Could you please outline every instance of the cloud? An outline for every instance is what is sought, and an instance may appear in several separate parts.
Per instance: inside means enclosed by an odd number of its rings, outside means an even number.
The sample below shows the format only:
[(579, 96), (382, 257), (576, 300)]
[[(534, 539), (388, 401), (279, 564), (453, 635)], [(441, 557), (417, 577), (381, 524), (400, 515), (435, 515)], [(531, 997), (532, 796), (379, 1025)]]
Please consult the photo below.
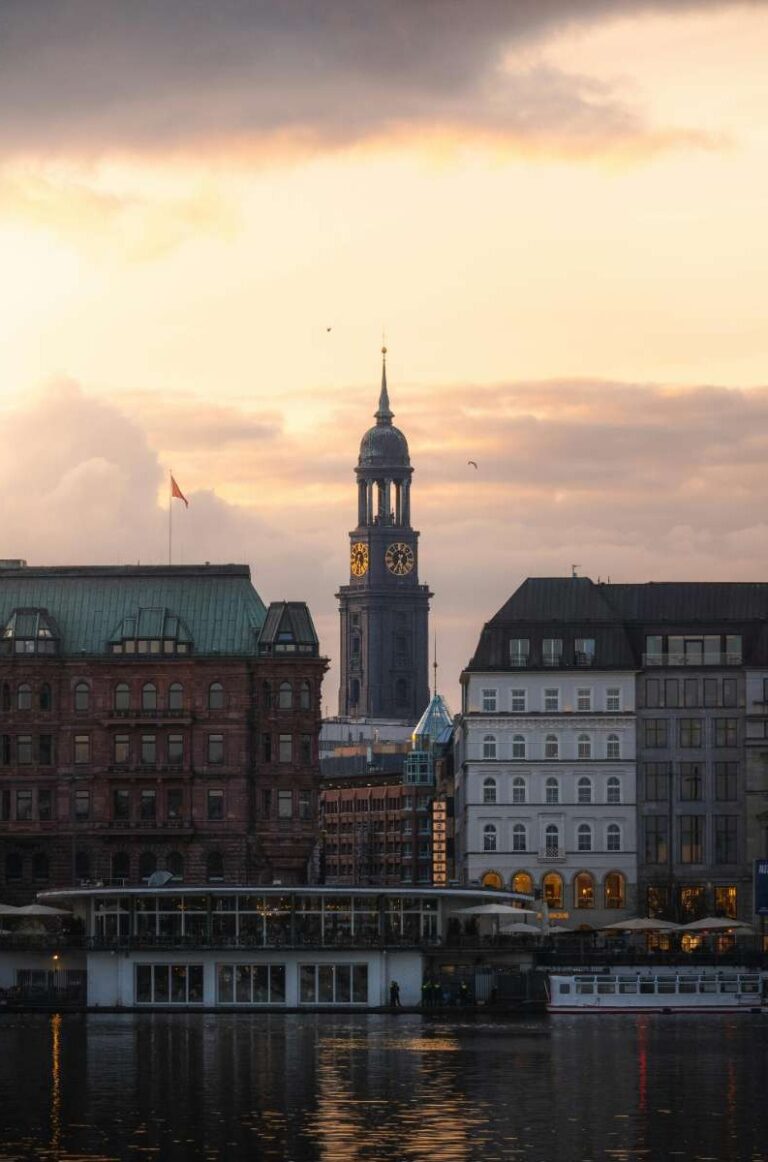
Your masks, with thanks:
[(0, 144), (7, 150), (31, 154), (73, 151), (86, 154), (125, 150), (177, 151), (207, 143), (287, 143), (305, 150), (352, 144), (410, 130), (470, 131), (524, 144), (590, 151), (635, 140), (655, 149), (678, 140), (698, 140), (697, 135), (648, 126), (610, 90), (588, 79), (543, 66), (535, 51), (545, 36), (566, 27), (655, 10), (669, 12), (720, 8), (724, 0), (530, 0), (484, 0), (470, 5), (461, 0), (323, 0), (285, 0), (217, 0), (216, 4), (194, 0), (42, 0), (4, 0), (0, 30)]

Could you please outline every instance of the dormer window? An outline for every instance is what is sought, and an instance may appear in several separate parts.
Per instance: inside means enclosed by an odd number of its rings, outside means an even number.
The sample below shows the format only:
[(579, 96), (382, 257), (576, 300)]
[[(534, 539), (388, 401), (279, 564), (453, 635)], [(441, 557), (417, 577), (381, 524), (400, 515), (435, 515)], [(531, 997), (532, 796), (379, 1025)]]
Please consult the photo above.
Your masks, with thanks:
[(56, 625), (44, 609), (16, 609), (12, 614), (0, 633), (0, 653), (5, 654), (27, 655), (34, 654), (52, 655), (58, 653), (59, 635)]
[(136, 613), (125, 617), (111, 636), (108, 648), (111, 653), (116, 654), (145, 656), (176, 655), (183, 655), (191, 652), (193, 643), (190, 634), (182, 620), (167, 609), (159, 608), (140, 608)]

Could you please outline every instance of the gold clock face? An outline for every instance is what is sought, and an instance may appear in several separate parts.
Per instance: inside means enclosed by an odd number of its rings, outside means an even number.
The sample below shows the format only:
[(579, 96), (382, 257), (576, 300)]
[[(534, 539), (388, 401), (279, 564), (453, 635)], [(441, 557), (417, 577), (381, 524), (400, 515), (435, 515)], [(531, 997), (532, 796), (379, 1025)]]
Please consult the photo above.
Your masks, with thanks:
[(414, 568), (415, 559), (412, 548), (406, 542), (397, 542), (388, 546), (385, 556), (385, 563), (388, 570), (396, 576), (405, 576)]
[(351, 573), (355, 576), (359, 577), (364, 575), (367, 571), (369, 566), (369, 552), (367, 544), (363, 542), (358, 542), (351, 545), (351, 556), (350, 563)]

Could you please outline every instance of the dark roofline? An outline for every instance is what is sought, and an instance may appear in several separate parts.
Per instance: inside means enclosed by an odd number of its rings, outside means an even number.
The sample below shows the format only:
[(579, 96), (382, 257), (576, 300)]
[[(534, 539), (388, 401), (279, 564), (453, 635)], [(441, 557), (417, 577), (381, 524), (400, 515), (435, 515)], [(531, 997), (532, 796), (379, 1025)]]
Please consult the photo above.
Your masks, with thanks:
[(250, 566), (241, 564), (216, 564), (204, 563), (195, 565), (101, 565), (87, 566), (81, 565), (59, 566), (27, 566), (0, 568), (0, 578), (18, 579), (37, 578), (119, 578), (123, 580), (133, 578), (166, 577), (229, 576), (250, 579)]

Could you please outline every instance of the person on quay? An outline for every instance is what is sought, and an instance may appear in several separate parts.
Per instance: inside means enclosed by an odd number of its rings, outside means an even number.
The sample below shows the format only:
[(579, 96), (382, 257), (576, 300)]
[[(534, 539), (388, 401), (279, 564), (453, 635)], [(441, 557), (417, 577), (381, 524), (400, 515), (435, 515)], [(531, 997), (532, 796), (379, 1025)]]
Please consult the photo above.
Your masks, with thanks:
[(390, 985), (390, 1006), (394, 1008), (401, 1007), (399, 983), (397, 981), (393, 980)]

